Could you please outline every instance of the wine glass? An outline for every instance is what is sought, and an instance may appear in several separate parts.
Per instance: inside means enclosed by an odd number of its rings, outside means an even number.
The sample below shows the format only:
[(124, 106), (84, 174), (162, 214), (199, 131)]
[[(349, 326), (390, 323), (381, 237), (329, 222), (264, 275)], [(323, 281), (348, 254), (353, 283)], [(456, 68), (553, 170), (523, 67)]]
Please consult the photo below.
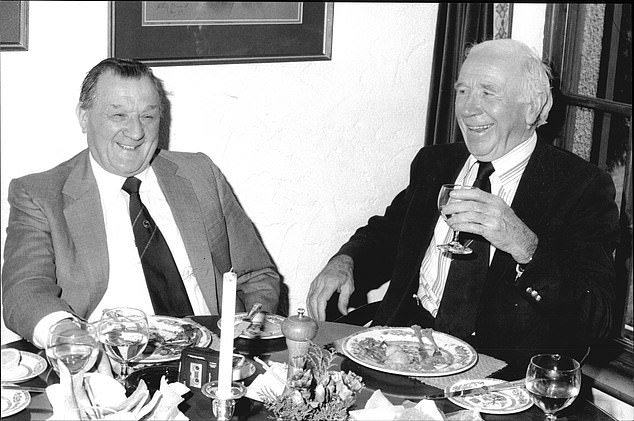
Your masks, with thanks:
[(93, 366), (97, 359), (99, 352), (99, 347), (97, 337), (97, 329), (91, 324), (84, 321), (71, 319), (64, 319), (50, 326), (46, 346), (46, 356), (54, 369), (58, 375), (60, 374), (59, 367), (59, 361), (63, 362), (68, 369), (71, 375), (76, 374), (83, 370), (88, 370)]
[(569, 406), (575, 399), (579, 393), (581, 384), (581, 374), (580, 364), (575, 360), (569, 357), (558, 354), (540, 354), (532, 357), (527, 369), (526, 378), (526, 388), (535, 404), (544, 412), (548, 421), (553, 421), (557, 418), (555, 413)]
[[(450, 192), (457, 189), (474, 189), (474, 187), (455, 184), (443, 184), (439, 192), (438, 199), (438, 208), (444, 220), (447, 221), (448, 217), (443, 210), (450, 200)], [(445, 252), (450, 252), (454, 254), (469, 254), (473, 251), (466, 245), (461, 244), (458, 239), (459, 231), (454, 231), (452, 240), (448, 243), (437, 245), (437, 248)]]
[(129, 367), (129, 363), (140, 356), (143, 352), (148, 342), (149, 336), (149, 329), (147, 316), (143, 311), (133, 308), (121, 307), (104, 311), (99, 324), (99, 340), (104, 346), (105, 351), (110, 358), (121, 364), (121, 369), (117, 379), (121, 383), (125, 385), (125, 380), (128, 374)]

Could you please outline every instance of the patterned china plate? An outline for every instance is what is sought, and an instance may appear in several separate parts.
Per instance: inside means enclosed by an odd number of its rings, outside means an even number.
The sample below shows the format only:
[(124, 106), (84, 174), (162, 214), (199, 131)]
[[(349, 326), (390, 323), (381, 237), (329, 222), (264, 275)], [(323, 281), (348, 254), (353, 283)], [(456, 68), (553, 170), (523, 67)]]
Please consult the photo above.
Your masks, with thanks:
[[(412, 328), (406, 327), (375, 327), (352, 334), (343, 341), (343, 353), (349, 358), (359, 364), (378, 371), (400, 375), (420, 377), (435, 377), (451, 375), (464, 371), (474, 366), (478, 359), (478, 354), (472, 346), (458, 338), (441, 332), (433, 331), (433, 336), (442, 354), (442, 357), (431, 357), (433, 350), (432, 344), (423, 336), (425, 358), (421, 359), (420, 346)], [(403, 360), (397, 363), (391, 363), (389, 359), (385, 359), (387, 348), (398, 349), (407, 356), (407, 363)]]
[[(531, 407), (533, 403), (528, 392), (522, 387), (495, 391), (479, 395), (450, 397), (449, 400), (460, 407), (471, 410), (476, 410), (482, 413), (493, 414), (510, 414), (523, 411)], [(489, 386), (503, 382), (502, 380), (487, 378), (488, 379), (468, 380), (462, 380), (450, 386), (450, 391), (475, 388), (485, 386)]]
[[(282, 324), (285, 319), (283, 316), (272, 314), (267, 313), (266, 316), (261, 333), (257, 338), (264, 339), (272, 339), (279, 338), (283, 337), (282, 328), (281, 329)], [(244, 318), (247, 314), (245, 311), (241, 313), (236, 313), (234, 323), (234, 325), (242, 322)], [(246, 334), (247, 333), (242, 333), (239, 338), (253, 339), (253, 337)], [(219, 319), (217, 323), (218, 327), (221, 328), (221, 319)]]
[(17, 367), (9, 369), (3, 369), (0, 377), (2, 382), (20, 383), (36, 377), (45, 371), (48, 365), (47, 360), (39, 355), (24, 351), (20, 351), (21, 357), (20, 363)]
[(20, 390), (11, 390), (2, 388), (1, 393), (1, 417), (4, 418), (17, 413), (21, 411), (26, 408), (29, 404), (31, 400), (30, 394), (28, 392)]
[(199, 324), (187, 318), (178, 318), (166, 316), (149, 315), (148, 320), (150, 331), (150, 339), (142, 358), (134, 362), (138, 364), (150, 364), (174, 361), (180, 359), (182, 349), (191, 345), (199, 347), (206, 347), (212, 342), (212, 334), (210, 330)]

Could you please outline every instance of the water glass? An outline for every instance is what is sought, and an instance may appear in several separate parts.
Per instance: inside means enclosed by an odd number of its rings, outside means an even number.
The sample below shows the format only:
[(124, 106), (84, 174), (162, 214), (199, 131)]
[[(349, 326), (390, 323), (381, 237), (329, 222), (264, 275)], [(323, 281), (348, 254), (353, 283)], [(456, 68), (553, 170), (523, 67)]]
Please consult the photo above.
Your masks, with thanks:
[(86, 371), (92, 368), (96, 361), (99, 353), (99, 348), (97, 336), (97, 332), (95, 326), (84, 321), (71, 319), (64, 319), (50, 326), (46, 346), (46, 355), (51, 365), (59, 376), (59, 361), (63, 362), (71, 374), (76, 374), (82, 370)]
[(572, 358), (558, 354), (540, 354), (532, 357), (526, 372), (526, 388), (535, 404), (544, 412), (548, 421), (556, 420), (556, 413), (572, 404), (579, 393), (581, 385), (581, 373), (580, 364)]

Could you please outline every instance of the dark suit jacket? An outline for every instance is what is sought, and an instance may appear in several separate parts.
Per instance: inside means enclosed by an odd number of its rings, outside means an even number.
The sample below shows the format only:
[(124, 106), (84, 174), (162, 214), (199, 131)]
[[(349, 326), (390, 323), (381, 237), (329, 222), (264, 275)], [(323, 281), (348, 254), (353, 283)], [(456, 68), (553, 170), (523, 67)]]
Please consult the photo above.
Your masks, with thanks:
[[(94, 310), (107, 288), (109, 264), (105, 229), (98, 188), (90, 165), (88, 149), (49, 171), (12, 180), (9, 189), (10, 214), (5, 246), (2, 284), (5, 324), (11, 329), (27, 339), (31, 339), (34, 326), (43, 316), (58, 310), (68, 311), (80, 317), (87, 317)], [(221, 171), (205, 154), (159, 151), (151, 163), (164, 194), (170, 206), (184, 243), (195, 276), (212, 314), (220, 314), (222, 274), (234, 268), (238, 275), (238, 311), (261, 301), (265, 310), (275, 312), (279, 298), (280, 278), (251, 221), (243, 211)]]
[[(512, 207), (516, 214), (539, 238), (539, 244), (531, 262), (516, 283), (516, 263), (508, 253), (497, 249), (488, 272), (476, 322), (476, 337), (465, 338), (478, 348), (495, 355), (499, 350), (516, 355), (521, 359), (540, 350), (577, 351), (594, 340), (608, 334), (612, 321), (614, 300), (614, 281), (613, 254), (617, 239), (618, 212), (614, 200), (615, 188), (609, 175), (574, 155), (538, 141), (521, 180)], [(438, 216), (437, 195), (442, 184), (453, 183), (468, 156), (464, 143), (424, 147), (416, 156), (411, 166), (410, 183), (393, 201), (383, 216), (373, 216), (366, 226), (359, 229), (337, 253), (351, 256), (354, 261), (355, 288), (364, 292), (392, 280), (373, 321), (378, 325), (405, 326), (415, 322), (433, 327), (434, 320), (428, 312), (415, 304), (412, 295), (417, 293), (421, 261), (432, 236)], [(530, 287), (543, 298), (539, 301), (526, 291)], [(460, 317), (460, 310), (456, 308), (456, 317)]]

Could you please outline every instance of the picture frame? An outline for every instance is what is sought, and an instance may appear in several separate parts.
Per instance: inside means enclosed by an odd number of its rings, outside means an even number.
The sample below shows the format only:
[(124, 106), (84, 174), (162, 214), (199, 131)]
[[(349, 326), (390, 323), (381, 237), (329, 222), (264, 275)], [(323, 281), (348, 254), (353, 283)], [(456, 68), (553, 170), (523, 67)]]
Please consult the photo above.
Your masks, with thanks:
[(109, 1), (109, 53), (110, 57), (133, 58), (152, 66), (273, 62), (319, 60), (330, 60), (332, 48), (333, 2), (163, 2), (141, 1)]
[(0, 1), (0, 51), (28, 51), (28, 1)]

